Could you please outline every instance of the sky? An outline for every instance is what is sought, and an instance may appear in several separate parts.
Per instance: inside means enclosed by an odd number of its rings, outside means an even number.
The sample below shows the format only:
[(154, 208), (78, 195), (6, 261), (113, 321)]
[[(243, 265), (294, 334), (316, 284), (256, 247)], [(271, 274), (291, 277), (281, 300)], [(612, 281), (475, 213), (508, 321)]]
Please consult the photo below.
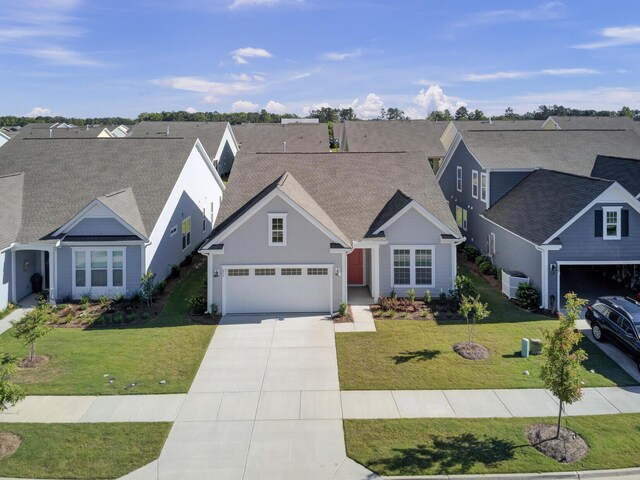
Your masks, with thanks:
[(109, 0), (3, 0), (0, 15), (0, 115), (122, 116), (135, 118), (139, 113), (178, 110), (223, 112), (264, 110), (303, 115), (324, 105), (339, 108), (352, 107), (360, 118), (375, 118), (382, 108), (397, 107), (413, 118), (423, 118), (435, 109), (480, 108), (487, 115), (503, 113), (509, 105), (519, 114), (551, 103), (582, 109), (619, 109), (624, 105), (640, 109), (640, 11), (637, 0), (516, 1), (404, 0)]

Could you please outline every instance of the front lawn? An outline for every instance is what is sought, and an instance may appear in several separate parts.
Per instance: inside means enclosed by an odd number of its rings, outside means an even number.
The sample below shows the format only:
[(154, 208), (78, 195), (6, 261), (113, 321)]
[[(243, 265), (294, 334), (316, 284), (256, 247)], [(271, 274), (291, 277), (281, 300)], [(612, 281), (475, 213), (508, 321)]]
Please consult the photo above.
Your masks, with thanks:
[[(535, 388), (543, 386), (538, 374), (542, 356), (521, 358), (519, 354), (521, 338), (542, 338), (542, 329), (553, 327), (557, 321), (521, 310), (482, 280), (461, 266), (459, 272), (471, 277), (484, 302), (488, 302), (491, 316), (477, 327), (475, 341), (486, 346), (492, 354), (488, 360), (474, 361), (463, 359), (451, 349), (454, 344), (467, 339), (467, 327), (465, 321), (440, 315), (436, 320), (376, 320), (377, 332), (336, 334), (336, 342), (341, 390), (423, 389)], [(636, 382), (595, 345), (585, 338), (580, 345), (590, 355), (584, 366), (584, 381), (586, 387), (621, 385), (632, 385)]]
[[(38, 353), (50, 357), (50, 361), (37, 369), (20, 369), (16, 377), (16, 382), (23, 386), (27, 395), (83, 395), (181, 393), (188, 391), (215, 328), (211, 325), (199, 325), (191, 321), (185, 299), (201, 291), (206, 272), (206, 264), (200, 261), (185, 275), (165, 303), (163, 312), (156, 318), (139, 327), (86, 330), (71, 328), (56, 328), (37, 342)], [(11, 329), (0, 336), (0, 345), (2, 349), (23, 358), (28, 350), (13, 337)]]
[(560, 463), (545, 456), (530, 446), (525, 434), (526, 429), (532, 424), (540, 422), (555, 424), (556, 418), (452, 419), (349, 420), (344, 421), (347, 455), (379, 475), (484, 474), (567, 471), (627, 468), (640, 466), (640, 457), (636, 448), (640, 443), (640, 414), (619, 414), (618, 415), (569, 417), (566, 426), (582, 435), (590, 447), (590, 451), (583, 459), (571, 464)]
[(171, 426), (171, 423), (108, 423), (62, 424), (5, 424), (0, 428), (1, 432), (11, 432), (21, 437), (22, 442), (17, 451), (9, 457), (0, 460), (0, 476), (9, 477), (83, 479), (96, 479), (117, 478), (137, 469), (158, 458)]

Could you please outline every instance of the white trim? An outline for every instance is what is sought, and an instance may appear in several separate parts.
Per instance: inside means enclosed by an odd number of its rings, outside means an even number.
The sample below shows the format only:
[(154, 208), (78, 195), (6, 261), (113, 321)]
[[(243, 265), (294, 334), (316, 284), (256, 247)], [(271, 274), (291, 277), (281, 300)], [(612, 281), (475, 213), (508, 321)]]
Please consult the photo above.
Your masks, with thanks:
[(467, 209), (462, 208), (462, 227), (464, 231), (467, 231), (468, 229), (468, 213)]
[[(268, 245), (278, 247), (287, 246), (287, 213), (268, 213)], [(283, 242), (273, 242), (273, 219), (282, 219), (282, 226)]]
[[(184, 252), (191, 246), (192, 234), (192, 224), (191, 217), (190, 215), (181, 220), (181, 251)], [(184, 231), (184, 223), (189, 220), (188, 243), (185, 247), (184, 243), (185, 235)]]
[(342, 288), (342, 294), (343, 302), (348, 302), (348, 296), (347, 273), (347, 258), (346, 260), (347, 254), (351, 251), (344, 251), (342, 254), (342, 266), (341, 270)]
[(480, 167), (481, 169), (488, 170), (479, 160), (468, 146), (462, 137), (462, 134), (458, 131), (456, 138), (452, 144), (445, 157), (440, 169), (436, 175), (436, 179), (439, 181), (442, 177), (451, 159), (457, 150), (460, 143), (463, 143), (465, 147), (472, 157)]
[(68, 247), (81, 247), (85, 246), (89, 247), (98, 246), (106, 244), (116, 246), (126, 246), (147, 245), (144, 240), (132, 241), (131, 240), (125, 241), (118, 241), (110, 240), (106, 243), (105, 240), (96, 240), (94, 241), (65, 241), (61, 242), (62, 245)]
[[(347, 281), (347, 286), (357, 287), (358, 286), (366, 286), (366, 276), (367, 272), (366, 265), (366, 248), (353, 246), (355, 247), (351, 251), (347, 256), (352, 254), (356, 250), (362, 250), (362, 283), (358, 284), (348, 283), (348, 280)], [(347, 273), (347, 279), (348, 279), (348, 270)]]
[[(471, 188), (472, 196), (473, 198), (478, 199), (479, 197), (480, 185), (479, 174), (478, 170), (472, 170), (472, 184)], [(475, 188), (475, 195), (474, 192), (474, 186)]]
[(454, 289), (457, 275), (457, 244), (455, 243), (451, 243), (451, 254), (452, 262), (451, 260), (452, 265), (451, 280), (450, 285), (451, 283), (451, 289)]
[(597, 204), (605, 204), (609, 203), (616, 204), (624, 203), (628, 205), (639, 213), (640, 213), (640, 202), (631, 194), (618, 183), (615, 182), (566, 223), (546, 240), (542, 244), (547, 244), (557, 237), (593, 207)]
[[(617, 206), (613, 207), (609, 206), (603, 206), (602, 209), (603, 215), (602, 236), (603, 240), (620, 240), (622, 237), (622, 217), (621, 219), (622, 206)], [(607, 235), (607, 228), (608, 224), (607, 219), (607, 213), (616, 213), (616, 235)]]
[[(409, 289), (412, 288), (435, 288), (435, 283), (436, 271), (435, 267), (436, 245), (390, 245), (390, 284), (394, 291), (396, 287)], [(406, 285), (396, 285), (394, 282), (394, 250), (409, 250), (410, 266), (409, 264), (410, 274), (410, 284)], [(416, 267), (415, 262), (415, 250), (431, 250), (431, 267), (418, 267), (421, 268), (431, 268), (431, 284), (421, 285), (417, 285), (415, 281), (415, 271)], [(399, 267), (403, 269), (408, 267)]]
[(374, 234), (378, 234), (384, 231), (388, 228), (412, 208), (422, 215), (442, 231), (453, 235), (458, 238), (460, 232), (455, 232), (438, 219), (430, 212), (419, 204), (414, 200), (413, 200), (408, 204), (384, 224), (375, 231)]
[(479, 217), (492, 224), (498, 227), (516, 237), (534, 246), (535, 247), (539, 246), (538, 245), (531, 241), (513, 232), (491, 220), (482, 214), (480, 214)]
[[(481, 172), (480, 177), (480, 182), (479, 186), (480, 194), (480, 200), (486, 204), (486, 208), (489, 209), (489, 174), (486, 172)], [(486, 179), (484, 189), (482, 183), (483, 179)]]
[[(216, 182), (223, 192), (227, 189), (216, 169), (213, 165), (213, 163), (199, 139), (196, 139), (194, 146), (195, 150), (196, 148), (205, 161), (205, 163), (212, 174)], [(187, 158), (184, 164), (186, 166), (188, 159), (193, 151), (193, 147)]]
[(213, 282), (214, 278), (213, 275), (214, 271), (213, 264), (213, 259), (212, 255), (208, 254), (206, 255), (207, 261), (207, 313), (211, 313), (211, 306), (214, 302)]
[(463, 171), (462, 166), (457, 166), (456, 169), (456, 189), (459, 193), (463, 191)]
[[(83, 295), (90, 295), (95, 298), (101, 295), (112, 296), (119, 293), (124, 294), (128, 293), (127, 286), (127, 260), (127, 248), (97, 245), (92, 247), (71, 247), (71, 261), (72, 277), (71, 282), (72, 298), (78, 298)], [(107, 286), (91, 286), (91, 252), (107, 252)], [(77, 252), (85, 252), (85, 287), (76, 286), (76, 265), (75, 261)], [(122, 255), (122, 286), (113, 286), (113, 252), (120, 252)]]

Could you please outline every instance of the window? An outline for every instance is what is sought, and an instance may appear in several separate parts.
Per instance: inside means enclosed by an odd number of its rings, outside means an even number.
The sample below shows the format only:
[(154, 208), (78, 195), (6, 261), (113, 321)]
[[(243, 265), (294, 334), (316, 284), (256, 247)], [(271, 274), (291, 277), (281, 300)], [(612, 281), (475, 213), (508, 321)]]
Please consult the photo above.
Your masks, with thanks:
[(174, 236), (177, 232), (177, 225), (174, 225), (170, 230), (170, 236)]
[(486, 202), (487, 198), (487, 174), (482, 172), (481, 177), (481, 181), (480, 198), (481, 200)]
[(255, 271), (255, 275), (258, 276), (275, 276), (276, 272), (276, 268), (256, 268)]
[(284, 276), (297, 276), (302, 275), (302, 268), (282, 268), (281, 271), (281, 275)]
[(202, 210), (202, 229), (204, 233), (206, 230), (206, 210), (204, 207)]
[(462, 214), (462, 226), (463, 230), (467, 231), (468, 219), (468, 214), (467, 209), (463, 209)]
[(308, 268), (307, 271), (307, 275), (313, 276), (316, 275), (321, 275), (323, 276), (328, 275), (328, 269), (326, 268)]
[(239, 268), (231, 268), (233, 269), (228, 269), (227, 274), (230, 277), (249, 276), (249, 269)]
[(458, 226), (461, 227), (462, 227), (463, 221), (463, 210), (460, 206), (456, 206), (456, 221)]
[(456, 170), (456, 185), (457, 191), (462, 192), (462, 167), (458, 166)]
[(616, 240), (621, 238), (621, 207), (603, 207), (603, 238), (611, 240), (614, 239)]
[(433, 286), (433, 247), (419, 246), (409, 246), (405, 247), (398, 247), (392, 248), (392, 266), (393, 286), (413, 287), (428, 287)]
[(286, 246), (286, 214), (269, 214), (269, 246)]
[(182, 221), (182, 249), (185, 250), (190, 246), (191, 242), (191, 216)]
[(77, 287), (86, 287), (86, 252), (82, 251), (75, 251), (75, 272), (76, 276), (75, 285)]
[(112, 256), (112, 285), (115, 287), (122, 287), (124, 279), (123, 276), (123, 269), (124, 265), (123, 258), (123, 251), (113, 251)]
[(478, 175), (478, 171), (474, 170), (472, 172), (472, 194), (473, 198), (478, 198), (478, 190), (479, 184)]
[(491, 232), (488, 236), (488, 251), (490, 256), (494, 256), (496, 252), (496, 248), (495, 241), (496, 241), (495, 237), (495, 233)]
[(93, 251), (90, 253), (91, 259), (91, 287), (104, 287), (108, 286), (108, 251)]

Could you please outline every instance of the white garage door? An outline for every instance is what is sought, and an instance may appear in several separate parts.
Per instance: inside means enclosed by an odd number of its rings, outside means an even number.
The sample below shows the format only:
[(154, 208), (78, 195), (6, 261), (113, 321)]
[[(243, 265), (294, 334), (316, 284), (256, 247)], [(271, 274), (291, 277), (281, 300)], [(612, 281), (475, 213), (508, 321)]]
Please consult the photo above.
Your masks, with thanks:
[(224, 313), (245, 313), (304, 312), (323, 313), (331, 312), (332, 304), (332, 268), (328, 265), (277, 265), (273, 266), (236, 266), (224, 268), (223, 289)]

